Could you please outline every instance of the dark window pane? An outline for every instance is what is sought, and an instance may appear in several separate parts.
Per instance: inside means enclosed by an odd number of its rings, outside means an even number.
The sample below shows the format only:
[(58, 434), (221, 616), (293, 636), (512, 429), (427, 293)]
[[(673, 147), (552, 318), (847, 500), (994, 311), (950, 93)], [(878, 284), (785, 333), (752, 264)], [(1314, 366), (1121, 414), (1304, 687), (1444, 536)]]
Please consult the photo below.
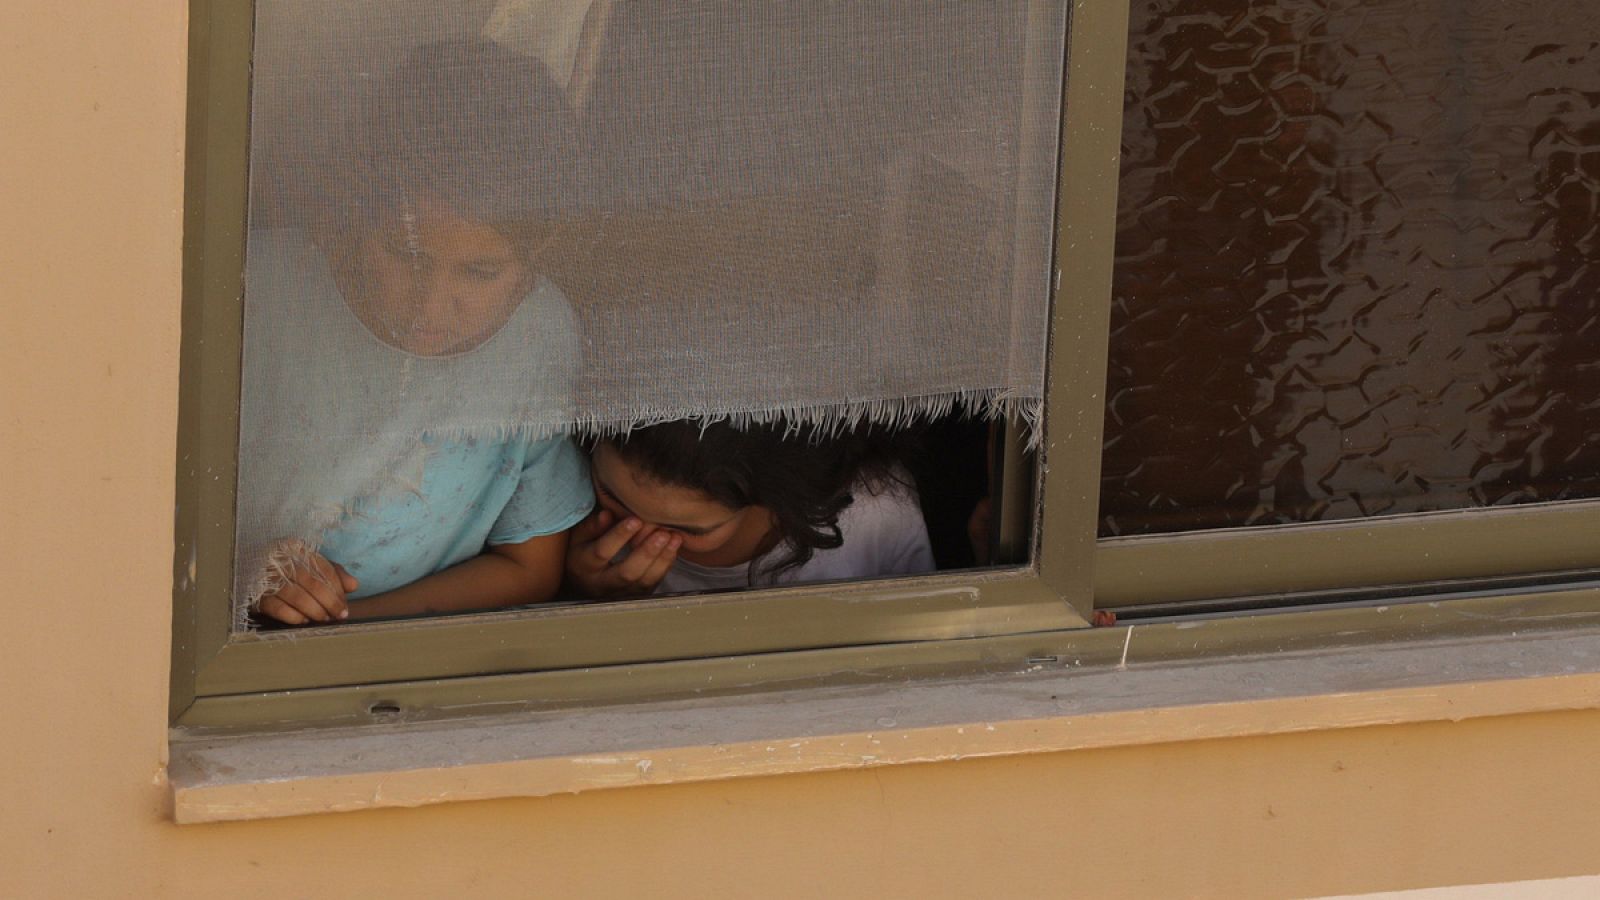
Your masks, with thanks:
[(1600, 269), (1595, 266), (1600, 153), (1600, 7), (1563, 1), (1348, 0), (1267, 2), (1134, 0), (1131, 24), (1102, 496), (1102, 534), (1132, 534), (1323, 520), (1600, 496), (1600, 365), (1595, 356)]

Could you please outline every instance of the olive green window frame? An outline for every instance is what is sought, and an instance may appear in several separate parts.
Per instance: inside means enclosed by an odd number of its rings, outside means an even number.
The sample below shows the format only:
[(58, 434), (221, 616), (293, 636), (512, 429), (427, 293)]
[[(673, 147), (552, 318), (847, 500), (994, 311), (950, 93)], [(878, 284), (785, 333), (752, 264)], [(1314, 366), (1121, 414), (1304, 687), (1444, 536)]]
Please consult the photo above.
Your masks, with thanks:
[[(1081, 0), (1070, 8), (1060, 138), (1046, 414), (1036, 483), (1006, 485), (1006, 497), (1038, 497), (1028, 566), (852, 584), (517, 611), (269, 634), (229, 634), (249, 107), (250, 0), (192, 0), (171, 718), (180, 727), (245, 730), (516, 708), (615, 702), (700, 692), (958, 673), (1062, 660), (1083, 664), (1126, 662), (1132, 630), (1088, 627), (1090, 620), (1150, 621), (1175, 615), (1201, 619), (1143, 630), (1141, 657), (1162, 659), (1587, 625), (1600, 621), (1600, 541), (1600, 502), (1575, 502), (1101, 540), (1095, 537), (1129, 0)], [(1409, 595), (1429, 602), (1390, 607)]]
[(1098, 609), (1128, 611), (1216, 601), (1270, 605), (1283, 595), (1385, 589), (1395, 593), (1467, 585), (1489, 579), (1558, 575), (1574, 583), (1600, 574), (1600, 501), (1582, 500), (1399, 515), (1376, 518), (1100, 540), (1096, 558), (1095, 604)]
[[(580, 605), (268, 633), (232, 633), (230, 618), (248, 165), (252, 0), (191, 0), (177, 486), (171, 722), (178, 726), (271, 727), (292, 721), (360, 718), (390, 710), (558, 702), (577, 694), (593, 702), (649, 695), (652, 678), (678, 684), (686, 666), (716, 667), (731, 659), (778, 655), (788, 661), (764, 677), (782, 681), (829, 677), (834, 665), (821, 650), (940, 642), (1085, 628), (1092, 610), (1094, 536), (1112, 236), (1101, 224), (1114, 216), (1126, 9), (1120, 0), (1080, 3), (1070, 11), (1061, 126), (1058, 183), (1051, 295), (1051, 344), (1044, 429), (1032, 558), (1026, 566), (837, 585)], [(1030, 41), (1025, 52), (1042, 52), (1051, 40)], [(561, 689), (548, 689), (551, 673), (563, 674)]]

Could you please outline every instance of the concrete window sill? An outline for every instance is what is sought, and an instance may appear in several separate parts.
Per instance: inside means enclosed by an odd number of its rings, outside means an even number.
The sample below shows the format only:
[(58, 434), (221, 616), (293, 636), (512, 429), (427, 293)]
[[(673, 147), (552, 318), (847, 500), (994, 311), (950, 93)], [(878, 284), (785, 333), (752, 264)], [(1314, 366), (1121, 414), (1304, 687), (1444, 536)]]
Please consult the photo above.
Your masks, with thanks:
[(173, 739), (169, 772), (174, 819), (182, 824), (499, 798), (530, 797), (602, 789), (1192, 740), (1600, 707), (1600, 628), (1573, 631), (1106, 667), (1039, 666), (1023, 673), (852, 687), (810, 688), (623, 706), (265, 735)]

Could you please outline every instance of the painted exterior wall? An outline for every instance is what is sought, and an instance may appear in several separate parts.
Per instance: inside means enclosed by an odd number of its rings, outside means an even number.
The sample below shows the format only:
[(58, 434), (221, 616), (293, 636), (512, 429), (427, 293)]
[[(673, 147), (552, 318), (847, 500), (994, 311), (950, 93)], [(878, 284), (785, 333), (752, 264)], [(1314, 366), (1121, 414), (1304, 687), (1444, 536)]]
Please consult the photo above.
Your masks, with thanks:
[(163, 779), (176, 414), (185, 24), (180, 0), (9, 0), (0, 11), (0, 211), (0, 568), (9, 627), (0, 638), (0, 762), (0, 897), (867, 896), (1303, 896), (1600, 874), (1600, 772), (1588, 750), (1600, 744), (1600, 712), (1563, 713), (918, 766), (212, 826), (176, 827), (165, 818)]

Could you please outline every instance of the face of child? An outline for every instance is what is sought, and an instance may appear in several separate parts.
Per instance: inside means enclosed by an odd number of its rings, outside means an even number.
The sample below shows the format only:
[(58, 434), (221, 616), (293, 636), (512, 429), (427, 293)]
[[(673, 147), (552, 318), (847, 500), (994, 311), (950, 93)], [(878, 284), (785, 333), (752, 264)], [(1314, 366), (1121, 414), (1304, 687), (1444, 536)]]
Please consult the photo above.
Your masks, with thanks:
[(361, 238), (356, 250), (363, 285), (350, 305), (360, 319), (379, 339), (408, 352), (423, 356), (445, 356), (470, 350), (492, 337), (513, 314), (530, 287), (530, 272), (509, 240), (489, 225), (460, 217), (442, 204), (422, 203), (381, 223), (379, 228)]
[(649, 477), (621, 457), (611, 445), (600, 443), (592, 456), (591, 469), (598, 504), (620, 522), (631, 516), (644, 523), (632, 542), (635, 547), (659, 531), (672, 532), (683, 539), (677, 556), (707, 565), (732, 565), (746, 562), (770, 548), (771, 512), (757, 505), (734, 510), (691, 488), (664, 484)]

